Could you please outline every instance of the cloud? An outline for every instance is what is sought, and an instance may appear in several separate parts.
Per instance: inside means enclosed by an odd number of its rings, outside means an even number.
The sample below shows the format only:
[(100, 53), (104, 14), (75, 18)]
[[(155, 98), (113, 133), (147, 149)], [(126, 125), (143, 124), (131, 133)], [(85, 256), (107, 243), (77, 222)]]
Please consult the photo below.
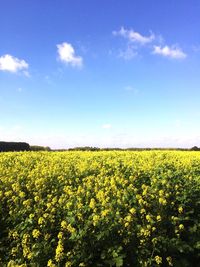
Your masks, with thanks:
[(126, 29), (123, 27), (121, 27), (119, 31), (114, 31), (111, 33), (115, 36), (117, 36), (121, 37), (126, 40), (126, 48), (122, 50), (119, 51), (118, 56), (126, 60), (130, 60), (137, 56), (140, 48), (145, 46), (146, 48), (146, 45), (152, 43), (156, 37), (155, 36), (152, 32), (149, 36), (144, 36), (140, 33), (135, 31), (132, 29)]
[(194, 52), (200, 52), (200, 45), (193, 45), (192, 48)]
[[(150, 32), (149, 36), (145, 36), (140, 33), (135, 31), (132, 29), (127, 29), (123, 27), (121, 27), (118, 31), (114, 31), (111, 33), (115, 36), (118, 36), (123, 37), (126, 41), (127, 39), (126, 47), (124, 50), (120, 50), (118, 56), (126, 60), (129, 60), (137, 56), (141, 47), (144, 47), (148, 49), (153, 49), (153, 54), (157, 54), (166, 57), (176, 59), (183, 59), (187, 57), (187, 54), (183, 52), (180, 48), (175, 45), (172, 46), (164, 45), (164, 38), (160, 35), (156, 35), (152, 32)], [(199, 50), (199, 47), (195, 47), (194, 50), (197, 51)]]
[(23, 73), (26, 77), (30, 78), (31, 76), (29, 72), (27, 71), (23, 71)]
[(183, 59), (187, 57), (187, 53), (186, 55), (181, 49), (174, 46), (170, 47), (166, 45), (164, 47), (158, 46), (154, 46), (153, 54), (156, 54), (175, 59)]
[(58, 51), (59, 59), (67, 64), (68, 64), (74, 67), (82, 67), (83, 63), (83, 58), (75, 54), (75, 51), (73, 47), (70, 43), (64, 42), (62, 43), (57, 45), (57, 46)]
[(136, 48), (130, 45), (128, 45), (126, 49), (123, 51), (121, 50), (119, 53), (119, 57), (120, 57), (126, 60), (130, 60), (136, 56), (137, 56), (138, 52), (137, 53)]
[(113, 35), (118, 36), (125, 37), (123, 38), (128, 39), (129, 42), (133, 43), (137, 43), (143, 45), (144, 45), (151, 42), (155, 39), (155, 35), (152, 33), (151, 32), (150, 36), (144, 36), (137, 32), (133, 30), (132, 29), (128, 30), (123, 27), (120, 27), (122, 28), (118, 31), (113, 31)]
[(22, 59), (22, 60), (12, 56), (12, 55), (7, 54), (0, 57), (0, 70), (2, 71), (6, 71), (10, 72), (15, 73), (22, 71), (27, 77), (27, 70), (29, 66), (27, 62), (26, 61)]
[(103, 130), (104, 129), (108, 129), (112, 128), (112, 125), (110, 124), (106, 124), (102, 125)]

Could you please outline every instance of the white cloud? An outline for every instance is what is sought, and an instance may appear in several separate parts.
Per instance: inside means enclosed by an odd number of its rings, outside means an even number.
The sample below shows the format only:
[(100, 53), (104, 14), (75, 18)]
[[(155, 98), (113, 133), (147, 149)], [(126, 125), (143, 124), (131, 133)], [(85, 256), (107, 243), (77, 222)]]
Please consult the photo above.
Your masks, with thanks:
[(130, 60), (136, 56), (137, 56), (138, 52), (137, 52), (135, 47), (128, 45), (126, 49), (127, 50), (121, 51), (119, 53), (119, 57), (120, 57), (126, 60)]
[(137, 32), (133, 30), (132, 29), (128, 30), (123, 27), (120, 27), (122, 28), (118, 31), (113, 31), (113, 35), (118, 36), (124, 37), (124, 38), (129, 40), (129, 41), (133, 43), (137, 43), (143, 45), (144, 45), (151, 42), (155, 39), (155, 35), (152, 33), (151, 32), (150, 36), (144, 36)]
[[(135, 31), (132, 29), (127, 29), (121, 26), (120, 30), (111, 32), (113, 35), (122, 37), (127, 40), (127, 47), (126, 49), (119, 52), (119, 57), (121, 57), (127, 60), (131, 59), (136, 56), (138, 55), (138, 50), (139, 52), (140, 47), (149, 44), (146, 48), (152, 49), (153, 47), (153, 54), (156, 54), (175, 59), (183, 59), (187, 57), (187, 54), (183, 52), (180, 48), (175, 45), (172, 46), (164, 45), (164, 40), (162, 36), (160, 35), (156, 35), (152, 32), (151, 31), (149, 36), (145, 36), (140, 33)], [(198, 51), (200, 49), (197, 47), (195, 47), (194, 51)], [(152, 46), (154, 45), (153, 44), (157, 43), (157, 45)]]
[(22, 59), (22, 60), (12, 56), (12, 55), (7, 54), (0, 57), (0, 70), (15, 73), (22, 71), (25, 71), (23, 72), (27, 77), (27, 73), (29, 73), (25, 70), (27, 70), (29, 65), (28, 64), (25, 60)]
[(154, 46), (153, 54), (156, 54), (175, 59), (183, 59), (187, 57), (187, 56), (181, 49), (174, 46), (172, 47), (170, 47), (166, 45), (166, 46), (163, 47), (159, 46)]
[(106, 124), (102, 125), (103, 130), (104, 129), (108, 129), (112, 128), (112, 125), (110, 124)]
[(70, 43), (64, 42), (62, 43), (57, 45), (57, 46), (58, 51), (59, 59), (67, 64), (68, 64), (74, 67), (82, 67), (83, 63), (83, 58), (75, 54), (75, 51), (73, 47)]
[(29, 72), (27, 71), (23, 71), (23, 73), (26, 77), (30, 78), (31, 76)]

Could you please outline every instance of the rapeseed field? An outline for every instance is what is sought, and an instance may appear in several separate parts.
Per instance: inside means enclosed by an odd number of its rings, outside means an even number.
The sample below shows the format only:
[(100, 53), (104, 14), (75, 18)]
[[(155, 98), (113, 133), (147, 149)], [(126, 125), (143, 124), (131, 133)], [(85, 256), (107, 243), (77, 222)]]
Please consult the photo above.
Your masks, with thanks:
[(128, 152), (124, 151), (98, 152), (71, 152), (9, 152), (0, 154), (0, 266), (17, 267), (47, 267), (100, 267), (125, 266), (136, 267), (157, 266), (198, 267), (200, 260), (200, 153), (196, 152), (156, 151)]

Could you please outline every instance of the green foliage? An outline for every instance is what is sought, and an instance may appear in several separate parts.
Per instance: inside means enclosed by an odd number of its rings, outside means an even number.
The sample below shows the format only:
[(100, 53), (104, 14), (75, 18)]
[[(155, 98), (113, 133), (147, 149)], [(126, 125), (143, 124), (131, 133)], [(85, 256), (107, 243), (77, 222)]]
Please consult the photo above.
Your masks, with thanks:
[(13, 151), (29, 151), (30, 149), (30, 147), (28, 143), (22, 142), (0, 142), (0, 152)]
[(51, 148), (49, 147), (40, 146), (36, 145), (32, 145), (34, 146), (30, 146), (30, 150), (33, 151), (51, 151)]
[(188, 267), (197, 267), (200, 260), (200, 156), (198, 152), (153, 151), (135, 152), (116, 151), (108, 152), (71, 152), (32, 152), (0, 153), (0, 160), (0, 266), (28, 266), (41, 267), (45, 266), (100, 267), (129, 267), (163, 266)]

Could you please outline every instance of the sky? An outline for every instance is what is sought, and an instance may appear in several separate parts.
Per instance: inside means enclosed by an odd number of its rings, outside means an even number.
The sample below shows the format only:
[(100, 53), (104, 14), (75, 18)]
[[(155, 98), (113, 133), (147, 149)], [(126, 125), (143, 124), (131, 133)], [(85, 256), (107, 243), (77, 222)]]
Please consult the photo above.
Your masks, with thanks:
[(200, 146), (200, 15), (200, 0), (194, 0), (80, 0), (0, 0), (0, 141), (18, 141), (27, 142), (31, 145), (41, 145), (53, 148), (66, 148), (80, 146), (115, 147), (185, 147)]

